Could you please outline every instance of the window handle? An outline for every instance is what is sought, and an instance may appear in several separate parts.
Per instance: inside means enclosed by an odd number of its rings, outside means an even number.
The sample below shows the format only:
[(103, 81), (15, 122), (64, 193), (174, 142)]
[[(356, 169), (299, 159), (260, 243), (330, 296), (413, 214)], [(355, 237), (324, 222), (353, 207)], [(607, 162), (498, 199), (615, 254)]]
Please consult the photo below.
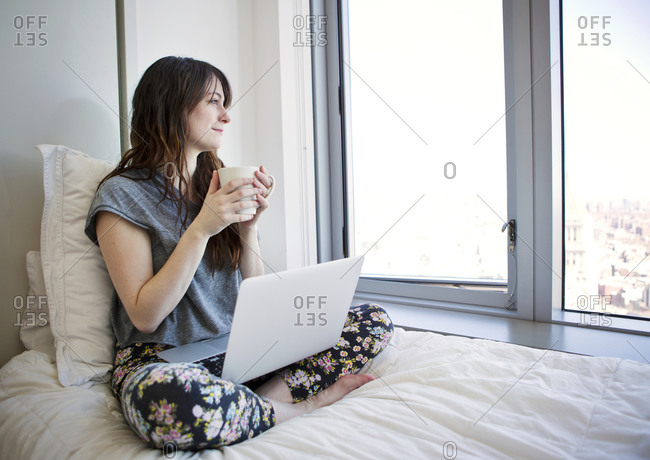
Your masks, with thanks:
[(509, 252), (514, 252), (516, 235), (516, 223), (515, 219), (511, 219), (511, 220), (504, 224), (501, 231), (504, 232), (507, 228), (508, 230), (509, 248)]

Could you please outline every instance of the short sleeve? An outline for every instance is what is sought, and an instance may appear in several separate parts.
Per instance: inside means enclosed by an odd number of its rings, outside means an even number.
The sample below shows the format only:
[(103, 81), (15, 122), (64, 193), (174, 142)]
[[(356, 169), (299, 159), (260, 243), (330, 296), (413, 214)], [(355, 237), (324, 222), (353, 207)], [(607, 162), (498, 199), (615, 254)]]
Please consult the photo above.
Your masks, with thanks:
[(96, 231), (96, 219), (99, 212), (106, 211), (113, 213), (146, 230), (151, 230), (151, 226), (148, 221), (144, 206), (147, 199), (146, 193), (139, 185), (137, 180), (133, 180), (122, 176), (117, 176), (109, 179), (100, 186), (95, 195), (90, 207), (87, 217), (84, 230), (89, 239), (95, 244), (98, 244), (98, 237)]

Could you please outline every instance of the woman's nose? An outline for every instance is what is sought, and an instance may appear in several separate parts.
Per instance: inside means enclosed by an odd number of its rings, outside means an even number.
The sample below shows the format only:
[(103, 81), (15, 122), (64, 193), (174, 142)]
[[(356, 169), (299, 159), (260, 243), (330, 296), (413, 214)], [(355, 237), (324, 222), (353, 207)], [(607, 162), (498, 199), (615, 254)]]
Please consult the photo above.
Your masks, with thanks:
[(229, 110), (224, 110), (224, 111), (220, 117), (220, 121), (223, 123), (229, 123), (230, 121), (230, 117), (228, 111)]

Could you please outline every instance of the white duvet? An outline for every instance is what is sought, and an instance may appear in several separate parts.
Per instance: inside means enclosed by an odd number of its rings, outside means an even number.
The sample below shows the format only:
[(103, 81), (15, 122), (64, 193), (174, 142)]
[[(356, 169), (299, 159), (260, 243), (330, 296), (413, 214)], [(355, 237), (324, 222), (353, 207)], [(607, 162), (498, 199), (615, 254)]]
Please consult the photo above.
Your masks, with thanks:
[(161, 452), (146, 447), (125, 424), (118, 404), (105, 384), (97, 384), (90, 388), (62, 388), (57, 381), (56, 367), (45, 354), (30, 350), (14, 358), (0, 370), (0, 457), (4, 459), (158, 459), (162, 458), (251, 459), (355, 458), (380, 459), (442, 458), (473, 459), (623, 459), (650, 458), (650, 365), (612, 358), (596, 358), (528, 348), (510, 344), (397, 329), (392, 343), (366, 370), (378, 378), (333, 405), (276, 426), (260, 436), (228, 448), (195, 452)]

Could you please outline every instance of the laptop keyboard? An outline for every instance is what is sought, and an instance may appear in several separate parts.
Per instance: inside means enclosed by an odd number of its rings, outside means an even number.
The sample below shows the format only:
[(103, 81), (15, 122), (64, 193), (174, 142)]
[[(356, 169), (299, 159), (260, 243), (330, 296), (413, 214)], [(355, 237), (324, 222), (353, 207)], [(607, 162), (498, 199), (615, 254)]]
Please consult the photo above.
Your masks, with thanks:
[(225, 353), (221, 353), (198, 361), (195, 362), (202, 365), (211, 372), (214, 376), (220, 377), (222, 372), (225, 357)]

